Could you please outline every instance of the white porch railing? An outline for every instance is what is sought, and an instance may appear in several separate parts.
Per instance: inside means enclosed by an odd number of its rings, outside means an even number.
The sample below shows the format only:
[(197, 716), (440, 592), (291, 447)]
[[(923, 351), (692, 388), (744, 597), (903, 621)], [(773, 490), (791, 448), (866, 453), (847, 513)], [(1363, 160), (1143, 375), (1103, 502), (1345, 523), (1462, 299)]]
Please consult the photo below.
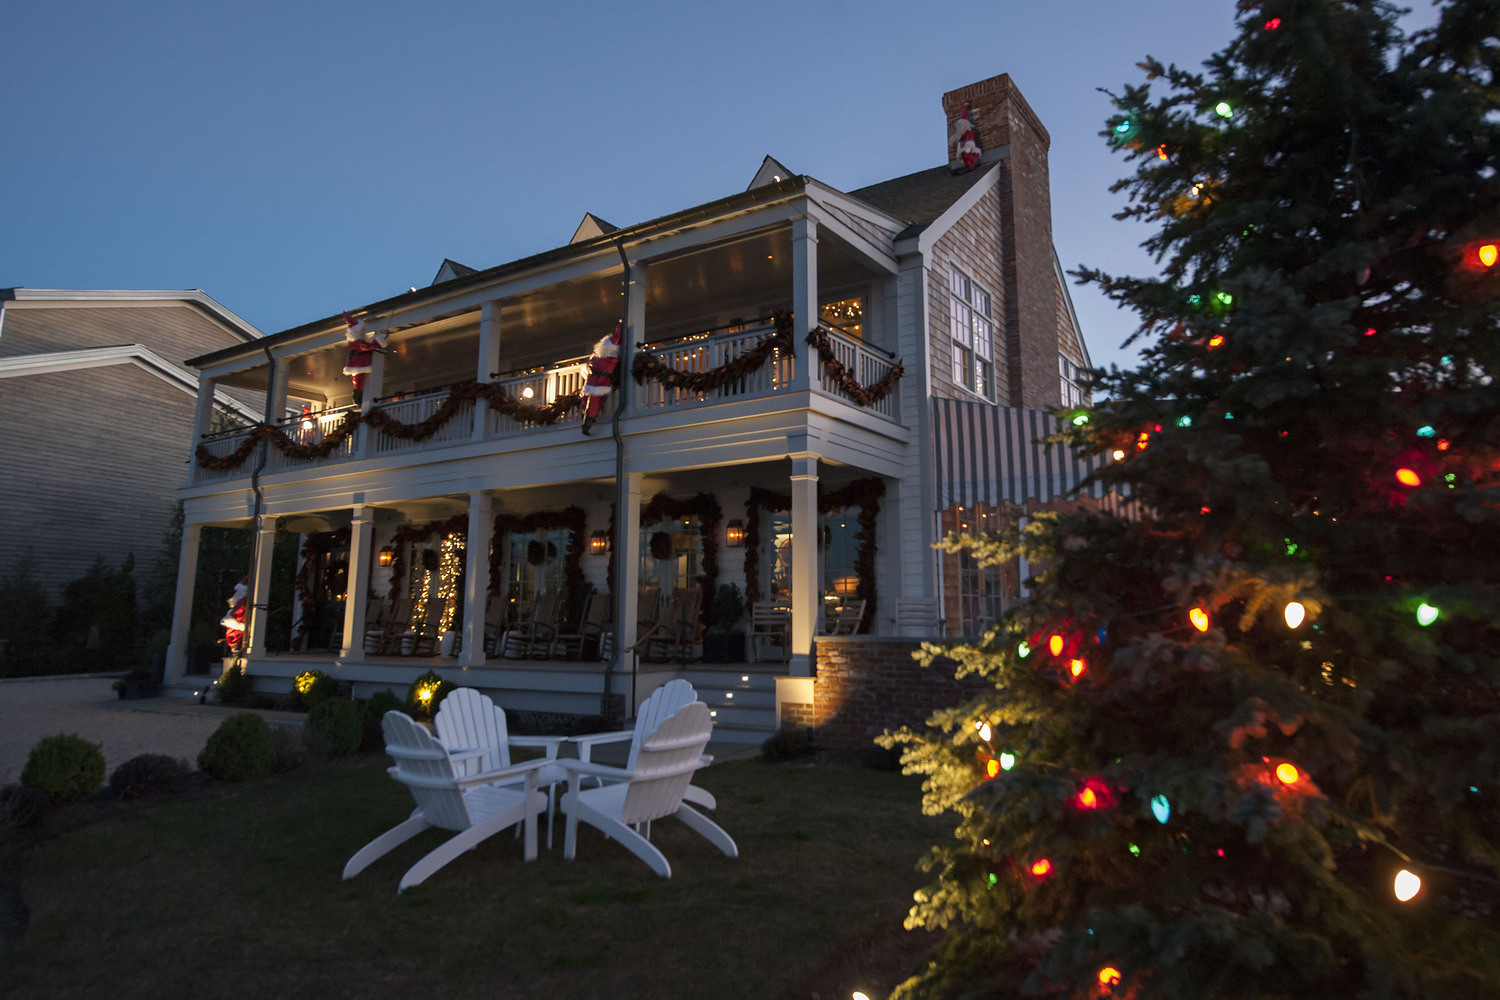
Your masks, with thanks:
[[(194, 457), (192, 482), (197, 483), (211, 483), (240, 478), (249, 475), (255, 460), (253, 455), (244, 465), (225, 469), (216, 469), (198, 465)], [(249, 436), (249, 431), (233, 431), (204, 436), (199, 444), (216, 457), (224, 457), (234, 452)]]
[[(861, 386), (868, 387), (884, 378), (895, 365), (888, 355), (836, 329), (824, 326), (835, 355), (838, 360)], [(835, 381), (827, 377), (815, 354), (810, 362), (820, 374), (815, 384), (825, 393), (843, 399), (847, 398)], [(895, 419), (896, 392), (866, 407), (869, 411), (891, 419)]]
[[(717, 389), (701, 392), (680, 388), (669, 388), (651, 380), (631, 388), (632, 402), (641, 411), (699, 404), (706, 404), (770, 394), (789, 388), (794, 374), (794, 357), (777, 350), (760, 369)], [(733, 332), (705, 334), (672, 341), (651, 347), (652, 352), (665, 365), (687, 373), (707, 372), (733, 361), (756, 346), (774, 332), (774, 327), (769, 324)]]
[[(306, 446), (320, 444), (334, 430), (342, 424), (352, 407), (321, 411), (306, 417), (297, 417), (282, 425), (280, 429), (297, 444)], [(321, 463), (338, 460), (352, 455), (356, 444), (357, 434), (348, 434), (326, 458), (296, 458), (284, 454), (271, 443), (267, 443), (268, 452), (266, 472), (274, 472), (297, 468), (304, 468)]]
[[(587, 376), (587, 359), (572, 359), (553, 366), (503, 377), (495, 381), (509, 396), (528, 405), (545, 406), (559, 399), (579, 395)], [(524, 430), (530, 426), (512, 416), (498, 412), (491, 408), (487, 417), (486, 436), (493, 436)], [(575, 409), (556, 421), (554, 426), (582, 422), (582, 409)]]
[[(407, 450), (425, 448), (469, 440), (473, 433), (473, 400), (463, 400), (451, 419), (438, 428), (432, 435), (421, 440), (398, 437), (381, 430), (375, 430), (373, 450), (374, 455), (384, 455)], [(445, 388), (396, 400), (380, 402), (380, 409), (390, 418), (403, 424), (419, 424), (434, 415), (450, 397), (450, 390)]]

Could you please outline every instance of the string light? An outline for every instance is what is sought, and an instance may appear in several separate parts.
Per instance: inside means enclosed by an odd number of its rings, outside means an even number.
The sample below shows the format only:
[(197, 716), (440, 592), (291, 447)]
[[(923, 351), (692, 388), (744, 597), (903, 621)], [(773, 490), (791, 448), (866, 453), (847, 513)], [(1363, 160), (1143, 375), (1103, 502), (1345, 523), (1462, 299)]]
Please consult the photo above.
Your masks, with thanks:
[(1199, 608), (1193, 608), (1189, 613), (1189, 618), (1194, 628), (1201, 632), (1206, 632), (1210, 624), (1210, 618), (1206, 610)]
[(1186, 428), (1192, 426), (1192, 418), (1188, 415), (1183, 415), (1176, 422), (1178, 427)]
[(1397, 470), (1395, 474), (1397, 480), (1402, 484), (1409, 487), (1415, 487), (1421, 485), (1421, 478), (1418, 473), (1411, 469), (1403, 467)]
[(1150, 802), (1152, 812), (1157, 821), (1162, 824), (1166, 824), (1170, 818), (1171, 810), (1170, 802), (1166, 796), (1162, 794), (1154, 795)]
[(1127, 132), (1131, 129), (1131, 123), (1128, 118), (1117, 125), (1114, 130), (1118, 134), (1123, 134)]
[(1419, 605), (1416, 613), (1416, 617), (1419, 624), (1424, 627), (1428, 626), (1438, 619), (1440, 613), (1440, 609), (1424, 602)]
[(1375, 336), (1377, 332), (1376, 328), (1371, 327), (1364, 330), (1364, 336), (1368, 337)]
[(1211, 349), (1219, 347), (1223, 344), (1225, 339), (1223, 335), (1215, 334), (1208, 341), (1207, 346)]
[(980, 722), (975, 725), (981, 740), (987, 743), (991, 740), (992, 730), (988, 723)]
[(1089, 414), (1081, 412), (1074, 415), (1071, 422), (1075, 426), (1085, 426), (1089, 421)]
[(1436, 432), (1434, 427), (1430, 425), (1425, 425), (1416, 431), (1417, 436), (1425, 438), (1432, 438), (1436, 436)]
[(1294, 784), (1300, 779), (1300, 773), (1297, 767), (1293, 764), (1289, 762), (1282, 762), (1275, 768), (1275, 774), (1278, 780), (1285, 784), (1290, 785)]
[(1230, 118), (1233, 113), (1232, 107), (1226, 102), (1221, 101), (1214, 108), (1215, 113), (1226, 119)]
[(1070, 659), (1069, 670), (1072, 677), (1076, 678), (1082, 675), (1086, 670), (1086, 662), (1082, 659)]
[(1306, 609), (1299, 601), (1288, 602), (1284, 610), (1284, 618), (1288, 628), (1297, 629), (1305, 619)]
[(1500, 257), (1500, 245), (1493, 243), (1482, 244), (1478, 249), (1478, 258), (1482, 266), (1487, 268), (1493, 266)]
[(1275, 17), (1265, 22), (1264, 26), (1266, 30), (1271, 31), (1277, 30), (1281, 24), (1281, 20), (1279, 17)]
[(1045, 858), (1039, 859), (1030, 866), (1030, 871), (1032, 875), (1038, 878), (1045, 878), (1052, 872), (1053, 866), (1049, 859)]
[(1121, 974), (1119, 970), (1111, 965), (1100, 969), (1097, 975), (1097, 979), (1101, 992), (1107, 995), (1112, 993), (1113, 989), (1121, 980)]
[(1421, 878), (1414, 873), (1406, 869), (1402, 869), (1395, 876), (1393, 886), (1394, 893), (1399, 902), (1407, 902), (1414, 898), (1421, 890)]
[(1024, 659), (1028, 657), (1031, 652), (1031, 648), (1028, 643), (1024, 642), (1018, 643), (1017, 651), (1019, 658)]
[(1003, 752), (998, 758), (1001, 770), (1004, 771), (1009, 771), (1015, 766), (1016, 758), (1014, 754)]
[(1059, 634), (1054, 634), (1049, 637), (1048, 644), (1048, 650), (1052, 656), (1057, 657), (1062, 654), (1064, 647), (1064, 638)]
[(1076, 797), (1076, 802), (1080, 808), (1090, 810), (1099, 808), (1100, 802), (1097, 792), (1092, 788), (1087, 786), (1080, 791)]
[(1158, 159), (1164, 161), (1169, 158), (1166, 150), (1166, 146), (1164, 144), (1158, 146), (1156, 152)]
[(1002, 769), (999, 761), (995, 758), (991, 758), (986, 761), (985, 768), (986, 778), (991, 779), (996, 778)]
[(1112, 451), (1111, 456), (1114, 461), (1122, 461), (1125, 456), (1125, 452), (1121, 449), (1116, 449)]

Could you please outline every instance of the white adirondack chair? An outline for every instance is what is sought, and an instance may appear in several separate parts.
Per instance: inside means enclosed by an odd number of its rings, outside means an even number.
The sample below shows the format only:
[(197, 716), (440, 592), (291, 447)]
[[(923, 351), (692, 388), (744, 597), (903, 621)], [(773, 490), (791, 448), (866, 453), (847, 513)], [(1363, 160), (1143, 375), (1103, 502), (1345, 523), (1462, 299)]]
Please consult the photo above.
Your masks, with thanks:
[[(511, 768), (510, 748), (514, 746), (544, 750), (543, 765), (534, 775), (537, 784), (548, 787), (548, 848), (552, 846), (552, 819), (555, 809), (555, 798), (551, 786), (566, 780), (566, 773), (554, 764), (563, 737), (527, 736), (508, 736), (505, 712), (488, 697), (475, 689), (459, 688), (449, 693), (440, 704), (435, 720), (438, 740), (448, 752), (459, 777)], [(521, 784), (523, 777), (517, 777), (511, 784)]]
[[(603, 744), (631, 741), (628, 759), (623, 768), (595, 765), (589, 774), (603, 784), (623, 782), (635, 770), (644, 738), (683, 707), (698, 700), (692, 685), (684, 679), (674, 679), (656, 690), (639, 708), (634, 729), (573, 737), (570, 741), (578, 747), (578, 759), (590, 764), (593, 747)], [(684, 797), (687, 801), (708, 809), (716, 809), (716, 800), (710, 792), (695, 785), (689, 785)], [(702, 765), (712, 762), (712, 756), (702, 755)]]
[(706, 765), (702, 753), (713, 727), (707, 706), (695, 700), (659, 723), (641, 742), (626, 781), (590, 789), (581, 788), (583, 779), (608, 769), (588, 762), (565, 760), (560, 763), (570, 774), (569, 788), (562, 807), (567, 816), (564, 856), (567, 860), (575, 857), (578, 821), (585, 822), (622, 844), (660, 876), (671, 877), (671, 866), (665, 857), (639, 830), (648, 828), (651, 821), (674, 815), (733, 859), (738, 855), (737, 847), (727, 832), (683, 801), (693, 772)]
[[(547, 797), (537, 789), (537, 772), (547, 762), (537, 761), (460, 777), (442, 744), (403, 712), (391, 711), (382, 720), (387, 752), (397, 763), (388, 772), (411, 790), (417, 806), (410, 818), (368, 843), (351, 858), (343, 870), (342, 879), (350, 879), (391, 850), (432, 826), (458, 833), (422, 858), (401, 877), (398, 892), (420, 883), (456, 857), (503, 829), (519, 823), (523, 824), (525, 861), (536, 859), (536, 815), (546, 808)], [(503, 787), (495, 783), (520, 779), (521, 788)]]

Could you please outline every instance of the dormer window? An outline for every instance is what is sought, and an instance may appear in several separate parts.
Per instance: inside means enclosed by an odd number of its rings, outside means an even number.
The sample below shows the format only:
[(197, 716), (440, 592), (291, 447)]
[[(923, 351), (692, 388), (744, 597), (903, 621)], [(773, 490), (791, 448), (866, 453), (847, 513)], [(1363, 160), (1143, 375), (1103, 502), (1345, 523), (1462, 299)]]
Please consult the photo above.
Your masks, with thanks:
[(992, 296), (968, 275), (953, 267), (950, 271), (950, 305), (954, 363), (954, 382), (989, 400), (994, 396), (993, 349), (994, 328), (991, 314)]

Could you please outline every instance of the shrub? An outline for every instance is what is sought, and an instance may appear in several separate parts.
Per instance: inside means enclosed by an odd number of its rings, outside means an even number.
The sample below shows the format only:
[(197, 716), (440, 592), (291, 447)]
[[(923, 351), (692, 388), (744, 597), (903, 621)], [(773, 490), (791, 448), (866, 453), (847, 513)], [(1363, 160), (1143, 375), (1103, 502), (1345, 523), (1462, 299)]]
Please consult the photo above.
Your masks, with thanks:
[(404, 709), (414, 720), (429, 720), (435, 716), (441, 702), (457, 685), (443, 680), (435, 671), (430, 670), (414, 680), (407, 693)]
[(717, 588), (708, 609), (707, 624), (709, 631), (724, 634), (733, 632), (745, 615), (745, 599), (738, 586), (731, 584), (721, 584)]
[(186, 785), (192, 770), (184, 760), (160, 754), (144, 754), (132, 758), (119, 765), (110, 776), (109, 787), (112, 794), (118, 799), (131, 799), (181, 790)]
[(392, 691), (388, 689), (376, 693), (363, 703), (363, 736), (362, 749), (378, 751), (384, 748), (384, 737), (382, 725), (383, 718), (387, 712), (394, 710), (400, 711), (405, 709), (404, 702)]
[(217, 701), (224, 704), (235, 705), (245, 703), (251, 691), (251, 681), (245, 677), (242, 667), (237, 664), (224, 671), (217, 683), (216, 694)]
[(810, 754), (813, 748), (808, 730), (800, 728), (782, 728), (761, 745), (761, 760), (778, 761), (794, 759)]
[(37, 824), (53, 806), (45, 791), (19, 784), (12, 784), (0, 788), (0, 831), (25, 829)]
[(306, 699), (316, 683), (326, 676), (322, 671), (314, 669), (299, 673), (293, 680), (292, 693), (297, 708), (304, 710), (310, 709), (311, 705)]
[(308, 745), (318, 752), (333, 755), (348, 755), (359, 751), (363, 736), (363, 714), (359, 706), (351, 701), (338, 698), (328, 698), (315, 705), (309, 712), (304, 729)]
[(322, 703), (331, 699), (345, 700), (344, 685), (331, 676), (320, 674), (301, 695), (301, 703), (310, 711)]
[(270, 729), (264, 719), (251, 713), (242, 713), (227, 718), (210, 736), (198, 759), (198, 765), (215, 778), (233, 783), (263, 779), (271, 773), (276, 760)]
[(42, 739), (32, 750), (21, 774), (21, 784), (44, 791), (53, 803), (64, 804), (80, 800), (103, 784), (106, 768), (100, 744), (92, 743), (72, 734), (60, 734)]

